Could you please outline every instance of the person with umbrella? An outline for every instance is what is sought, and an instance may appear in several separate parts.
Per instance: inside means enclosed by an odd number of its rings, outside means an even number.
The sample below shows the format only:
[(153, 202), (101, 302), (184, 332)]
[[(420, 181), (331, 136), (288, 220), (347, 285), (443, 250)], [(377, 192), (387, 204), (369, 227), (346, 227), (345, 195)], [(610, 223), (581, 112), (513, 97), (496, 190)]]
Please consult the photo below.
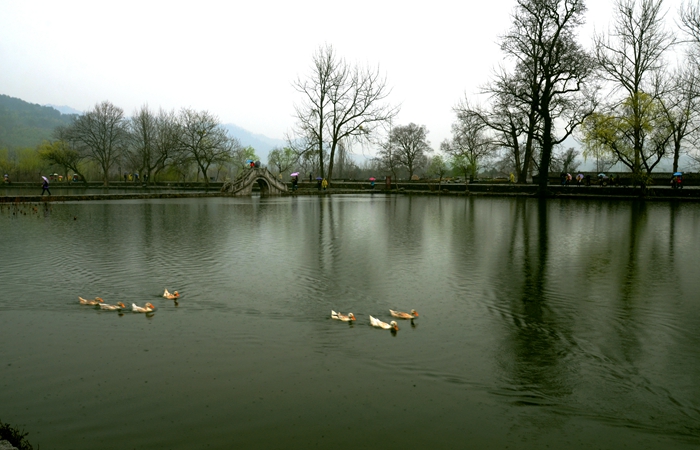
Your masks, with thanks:
[(49, 188), (49, 179), (44, 176), (42, 176), (43, 181), (42, 186), (42, 197), (44, 194), (44, 192), (48, 192), (49, 197), (51, 194)]
[(298, 188), (298, 179), (299, 173), (297, 172), (295, 172), (290, 175), (292, 178), (292, 185), (293, 191), (296, 191)]
[(671, 184), (673, 189), (682, 189), (682, 172), (676, 172), (672, 174)]
[(371, 177), (369, 178), (371, 190), (372, 189), (376, 188), (375, 187), (375, 182), (376, 178), (375, 177)]

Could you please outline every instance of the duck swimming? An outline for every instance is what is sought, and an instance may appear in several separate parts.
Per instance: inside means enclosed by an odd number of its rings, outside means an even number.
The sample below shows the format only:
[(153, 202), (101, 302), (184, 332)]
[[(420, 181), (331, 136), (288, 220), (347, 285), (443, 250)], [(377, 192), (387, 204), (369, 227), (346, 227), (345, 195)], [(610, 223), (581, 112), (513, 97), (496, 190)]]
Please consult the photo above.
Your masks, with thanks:
[(118, 302), (116, 305), (102, 304), (99, 305), (102, 310), (117, 311), (121, 311), (121, 310), (126, 308), (124, 304), (122, 302)]
[(93, 300), (88, 300), (83, 298), (79, 296), (79, 300), (80, 304), (94, 306), (98, 305), (101, 303), (103, 303), (103, 299), (99, 297), (95, 297), (95, 299)]
[(145, 303), (144, 307), (140, 307), (133, 303), (132, 304), (132, 310), (133, 312), (146, 313), (154, 311), (155, 307), (150, 303)]
[(347, 322), (356, 320), (354, 315), (352, 314), (354, 313), (348, 313), (347, 315), (341, 314), (343, 313), (338, 313), (332, 310), (331, 313), (331, 318), (334, 319), (343, 321)]
[(164, 297), (168, 299), (174, 300), (178, 298), (180, 296), (178, 291), (174, 291), (174, 293), (170, 293), (166, 288), (163, 295), (163, 297)]
[(389, 322), (391, 323), (386, 323), (378, 319), (377, 319), (370, 315), (369, 317), (370, 319), (370, 324), (375, 327), (378, 327), (384, 329), (390, 329), (396, 331), (400, 330), (399, 329), (397, 323), (394, 321)]
[(390, 309), (390, 314), (394, 317), (402, 319), (407, 319), (413, 320), (413, 319), (418, 317), (420, 315), (413, 309), (411, 309), (410, 313), (395, 311)]

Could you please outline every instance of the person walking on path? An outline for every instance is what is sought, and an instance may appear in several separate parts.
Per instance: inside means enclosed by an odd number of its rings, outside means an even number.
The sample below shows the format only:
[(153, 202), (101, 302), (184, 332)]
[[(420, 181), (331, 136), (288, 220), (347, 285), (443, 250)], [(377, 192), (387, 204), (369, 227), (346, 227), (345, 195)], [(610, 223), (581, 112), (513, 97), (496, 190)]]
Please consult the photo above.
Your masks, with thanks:
[(328, 181), (324, 178), (322, 181), (322, 187), (324, 191), (327, 189), (328, 185)]
[(51, 194), (49, 188), (49, 181), (46, 177), (42, 176), (43, 181), (42, 186), (42, 197), (44, 194), (44, 192), (48, 192), (49, 197)]

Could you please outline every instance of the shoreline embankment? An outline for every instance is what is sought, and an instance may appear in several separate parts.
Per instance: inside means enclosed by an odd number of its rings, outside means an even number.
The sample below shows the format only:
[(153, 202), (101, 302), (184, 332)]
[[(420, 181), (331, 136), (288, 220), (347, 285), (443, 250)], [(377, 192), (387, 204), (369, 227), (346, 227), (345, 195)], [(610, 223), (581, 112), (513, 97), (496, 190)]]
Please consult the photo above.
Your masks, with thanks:
[[(538, 197), (538, 186), (533, 184), (476, 183), (466, 184), (457, 184), (419, 183), (394, 185), (389, 189), (384, 185), (378, 185), (372, 188), (364, 183), (334, 183), (333, 187), (326, 190), (319, 190), (314, 186), (306, 186), (302, 183), (297, 191), (290, 190), (281, 196), (318, 196), (352, 194), (387, 195), (473, 196)], [(135, 189), (131, 193), (121, 185), (111, 189), (118, 192), (110, 193), (108, 188), (104, 188), (101, 193), (79, 193), (72, 189), (70, 193), (61, 193), (62, 189), (55, 189), (53, 195), (39, 195), (34, 188), (20, 188), (0, 196), (0, 204), (27, 203), (119, 200), (190, 198), (233, 197), (212, 186), (207, 190), (200, 188), (192, 188), (175, 192), (171, 189), (154, 188), (146, 189)], [(571, 186), (549, 185), (547, 198), (588, 199), (691, 201), (700, 201), (700, 188), (694, 186), (681, 189), (673, 189), (663, 186), (653, 186), (644, 188), (619, 186)]]

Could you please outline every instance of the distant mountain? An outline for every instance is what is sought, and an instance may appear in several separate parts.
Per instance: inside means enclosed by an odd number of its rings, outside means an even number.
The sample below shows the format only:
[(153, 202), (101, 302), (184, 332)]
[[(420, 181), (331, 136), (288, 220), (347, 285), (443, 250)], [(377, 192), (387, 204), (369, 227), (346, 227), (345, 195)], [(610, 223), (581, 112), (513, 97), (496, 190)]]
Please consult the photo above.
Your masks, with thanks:
[(223, 127), (229, 131), (230, 136), (237, 138), (244, 147), (253, 147), (261, 161), (267, 162), (269, 152), (276, 147), (283, 147), (287, 145), (286, 141), (279, 139), (270, 138), (260, 134), (255, 134), (234, 124), (224, 124)]
[(72, 115), (62, 114), (54, 108), (26, 102), (20, 99), (0, 94), (0, 148), (16, 149), (21, 148), (33, 148), (46, 139), (50, 139), (55, 128), (64, 125), (68, 125), (72, 119)]
[(47, 104), (43, 106), (45, 106), (54, 108), (62, 114), (75, 115), (82, 115), (84, 111), (80, 111), (73, 108), (65, 105), (59, 106), (57, 105)]

